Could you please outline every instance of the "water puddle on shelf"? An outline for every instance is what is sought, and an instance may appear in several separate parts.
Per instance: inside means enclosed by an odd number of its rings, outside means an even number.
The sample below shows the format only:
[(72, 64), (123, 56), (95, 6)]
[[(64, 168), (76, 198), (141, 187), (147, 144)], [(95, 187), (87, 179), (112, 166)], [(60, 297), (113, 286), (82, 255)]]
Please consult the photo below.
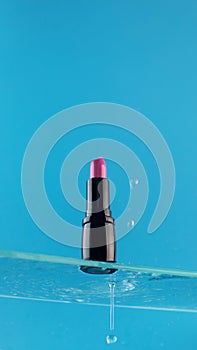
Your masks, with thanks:
[[(77, 303), (91, 305), (96, 305), (109, 306), (111, 302), (110, 311), (110, 315), (114, 315), (114, 308), (137, 308), (141, 309), (188, 312), (197, 312), (197, 272), (165, 269), (160, 269), (145, 267), (129, 266), (118, 264), (87, 261), (87, 265), (103, 268), (116, 268), (119, 270), (113, 275), (91, 275), (80, 272), (79, 267), (84, 264), (84, 260), (26, 253), (8, 252), (0, 252), (0, 297), (46, 301), (62, 303)], [(111, 296), (109, 301), (109, 291)]]

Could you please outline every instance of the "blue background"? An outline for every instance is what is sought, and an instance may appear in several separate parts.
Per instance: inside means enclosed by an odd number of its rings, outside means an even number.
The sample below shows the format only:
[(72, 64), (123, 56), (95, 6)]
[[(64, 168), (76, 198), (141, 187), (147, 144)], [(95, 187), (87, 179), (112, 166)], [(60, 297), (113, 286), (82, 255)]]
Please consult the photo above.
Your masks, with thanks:
[[(112, 102), (127, 105), (143, 113), (160, 129), (170, 148), (175, 162), (177, 178), (175, 198), (168, 217), (155, 234), (149, 236), (146, 231), (158, 194), (159, 179), (156, 166), (150, 155), (139, 144), (133, 145), (133, 149), (144, 164), (149, 179), (150, 189), (150, 196), (147, 208), (141, 221), (127, 236), (118, 242), (118, 260), (127, 263), (160, 267), (169, 267), (196, 270), (196, 264), (196, 173), (196, 119), (197, 107), (196, 103), (197, 19), (197, 1), (111, 1), (39, 1), (3, 0), (0, 5), (0, 85), (1, 145), (0, 149), (1, 181), (0, 214), (1, 242), (0, 249), (33, 252), (76, 257), (80, 257), (79, 249), (64, 246), (50, 239), (35, 226), (26, 209), (21, 192), (21, 165), (25, 149), (29, 140), (38, 127), (52, 115), (65, 108), (82, 103), (96, 101)], [(65, 305), (0, 299), (0, 348), (7, 350), (14, 349), (26, 350), (63, 348), (76, 349), (103, 349), (107, 347), (104, 340), (107, 330), (108, 308), (88, 307), (81, 305)], [(119, 341), (113, 348), (158, 349), (195, 349), (197, 345), (195, 333), (196, 329), (196, 315), (165, 312), (134, 310), (118, 310), (116, 326)], [(52, 180), (56, 179), (57, 169), (49, 164), (51, 171), (47, 181), (51, 197), (62, 210), (61, 199), (56, 195), (57, 183), (52, 187)], [(82, 219), (77, 215), (71, 219), (78, 222)], [(86, 178), (87, 168), (81, 173)], [(80, 141), (80, 130), (77, 136)], [(112, 175), (113, 163), (110, 170)]]

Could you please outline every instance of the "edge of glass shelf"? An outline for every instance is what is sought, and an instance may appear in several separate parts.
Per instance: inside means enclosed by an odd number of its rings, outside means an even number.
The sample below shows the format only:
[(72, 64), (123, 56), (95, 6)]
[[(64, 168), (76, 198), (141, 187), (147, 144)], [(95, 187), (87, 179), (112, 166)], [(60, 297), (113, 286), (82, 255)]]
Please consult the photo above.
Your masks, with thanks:
[(25, 252), (11, 251), (0, 251), (0, 259), (6, 258), (13, 259), (21, 259), (25, 260), (41, 262), (52, 263), (67, 265), (80, 266), (84, 265), (94, 267), (114, 269), (125, 271), (128, 271), (146, 274), (170, 275), (185, 277), (197, 278), (197, 271), (190, 271), (182, 270), (167, 268), (159, 268), (143, 266), (139, 266), (127, 265), (119, 263), (113, 263), (96, 261), (86, 260), (68, 257), (58, 256), (43, 254), (38, 254)]

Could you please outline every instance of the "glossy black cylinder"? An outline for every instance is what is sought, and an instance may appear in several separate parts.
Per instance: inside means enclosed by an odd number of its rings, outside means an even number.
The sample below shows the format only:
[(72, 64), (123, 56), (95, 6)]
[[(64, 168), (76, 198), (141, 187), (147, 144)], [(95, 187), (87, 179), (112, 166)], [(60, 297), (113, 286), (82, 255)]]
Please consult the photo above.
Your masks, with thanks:
[[(109, 182), (107, 179), (99, 178), (93, 178), (87, 181), (87, 193), (86, 216), (83, 221), (82, 246), (82, 259), (87, 260), (93, 260), (105, 262), (115, 262), (116, 258), (116, 246), (114, 224), (114, 220), (111, 216), (110, 206), (109, 187)], [(104, 268), (104, 269), (85, 266), (81, 266), (81, 270), (88, 273), (108, 273), (112, 273), (116, 271), (116, 269)]]

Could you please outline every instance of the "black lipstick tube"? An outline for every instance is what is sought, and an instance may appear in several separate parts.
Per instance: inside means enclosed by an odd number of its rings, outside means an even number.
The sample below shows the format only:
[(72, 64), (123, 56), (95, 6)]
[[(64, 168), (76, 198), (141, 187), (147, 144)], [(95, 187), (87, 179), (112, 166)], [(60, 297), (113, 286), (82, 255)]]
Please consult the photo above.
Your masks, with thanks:
[[(107, 178), (92, 178), (87, 181), (87, 186), (86, 190), (87, 194), (86, 209), (86, 216), (83, 220), (82, 245), (82, 259), (87, 260), (100, 261), (105, 262), (109, 262), (114, 263), (116, 259), (116, 246), (114, 224), (114, 220), (111, 215), (110, 206), (109, 186), (109, 182)], [(114, 273), (117, 269), (108, 268), (81, 266), (81, 270), (84, 272), (94, 274), (109, 274)]]

